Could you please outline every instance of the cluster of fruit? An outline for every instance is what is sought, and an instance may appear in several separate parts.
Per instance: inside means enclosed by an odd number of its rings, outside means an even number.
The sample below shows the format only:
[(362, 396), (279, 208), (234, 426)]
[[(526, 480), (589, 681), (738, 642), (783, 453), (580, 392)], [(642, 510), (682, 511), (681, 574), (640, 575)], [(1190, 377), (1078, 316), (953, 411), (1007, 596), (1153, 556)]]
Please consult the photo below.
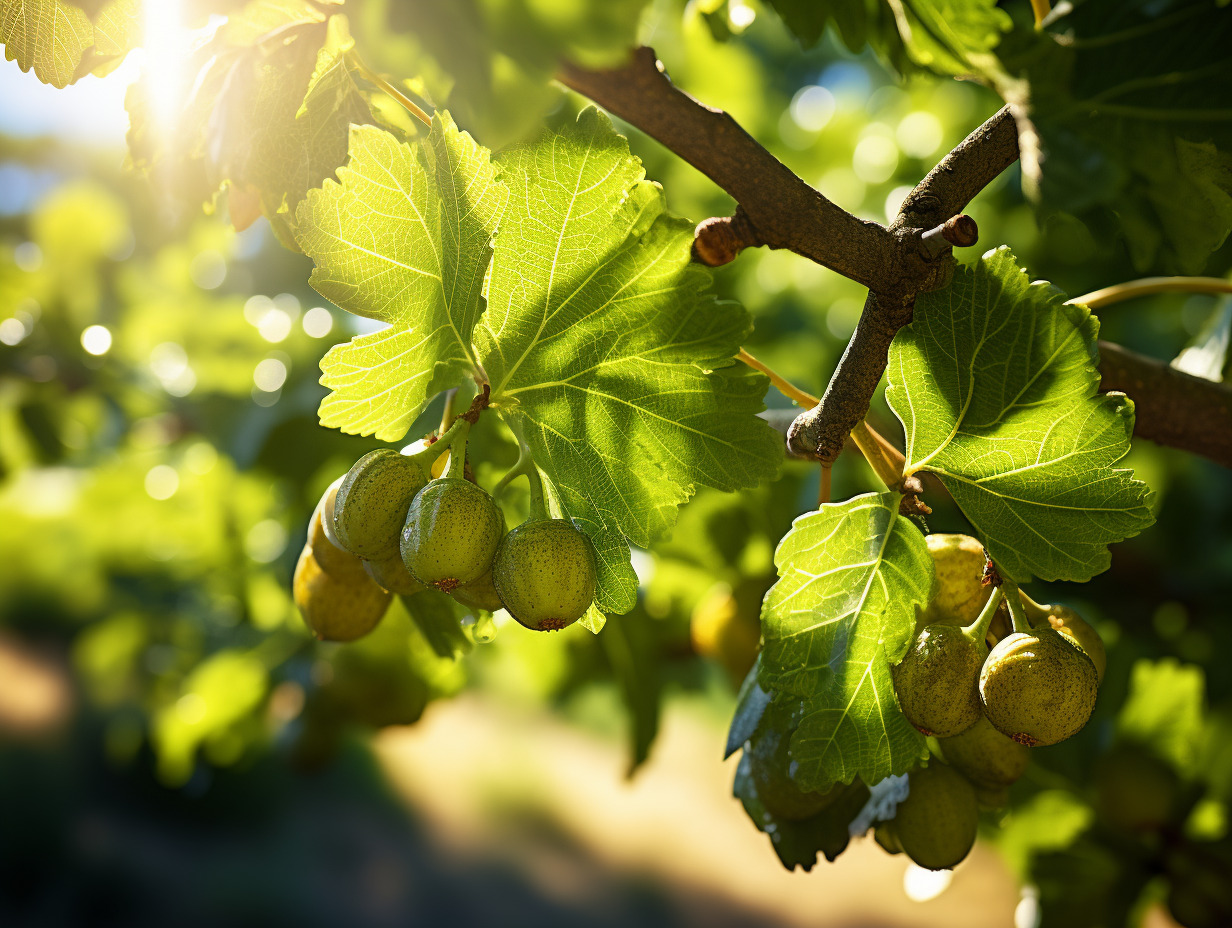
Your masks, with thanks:
[[(938, 579), (937, 593), (918, 619), (918, 634), (906, 656), (892, 671), (900, 706), (907, 719), (930, 738), (931, 762), (908, 773), (909, 795), (898, 804), (893, 820), (877, 823), (874, 838), (890, 853), (905, 852), (918, 866), (948, 870), (963, 860), (974, 846), (980, 809), (1005, 806), (1007, 788), (1025, 773), (1032, 746), (1058, 743), (1079, 731), (1090, 717), (1106, 663), (1104, 647), (1095, 631), (1072, 610), (1061, 606), (1039, 606), (1019, 592), (1020, 607), (1008, 608), (999, 589), (984, 583), (987, 558), (980, 543), (967, 535), (928, 535), (928, 544)], [(750, 776), (759, 800), (769, 814), (783, 821), (805, 821), (853, 797), (868, 796), (868, 788), (859, 781), (823, 792), (804, 792), (795, 784), (789, 743), (801, 705), (777, 700), (769, 706), (747, 748)]]
[(490, 612), (505, 608), (521, 625), (534, 630), (557, 630), (579, 620), (594, 600), (597, 572), (596, 557), (591, 540), (568, 519), (549, 518), (541, 498), (538, 472), (527, 472), (532, 482), (532, 507), (529, 519), (507, 533), (504, 513), (492, 496), (472, 480), (465, 466), (465, 435), (446, 452), (424, 440), (400, 452), (381, 448), (363, 456), (325, 492), (312, 517), (293, 581), (294, 599), (313, 633), (324, 640), (351, 641), (371, 631), (384, 615), (393, 594), (410, 595), (429, 589), (448, 594), (468, 608)]

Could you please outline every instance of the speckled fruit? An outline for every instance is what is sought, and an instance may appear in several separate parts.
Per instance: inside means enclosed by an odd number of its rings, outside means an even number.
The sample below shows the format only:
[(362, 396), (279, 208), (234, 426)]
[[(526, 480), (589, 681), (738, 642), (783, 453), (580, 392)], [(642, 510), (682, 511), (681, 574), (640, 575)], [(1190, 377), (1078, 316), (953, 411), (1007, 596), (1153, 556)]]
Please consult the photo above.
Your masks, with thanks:
[(757, 730), (748, 745), (750, 775), (759, 800), (768, 812), (776, 818), (785, 821), (797, 821), (809, 818), (826, 808), (839, 796), (845, 787), (840, 784), (825, 792), (813, 792), (802, 790), (792, 778), (794, 764), (790, 749), (790, 739), (798, 721), (793, 716), (793, 706), (790, 702), (772, 703), (766, 708)]
[(410, 595), (424, 590), (425, 586), (416, 579), (406, 567), (400, 555), (396, 554), (392, 557), (380, 560), (368, 560), (363, 562), (365, 573), (381, 587), (391, 593), (405, 595)]
[(494, 612), (504, 607), (493, 581), (491, 569), (476, 580), (461, 586), (452, 591), (451, 595), (460, 603), (468, 608)]
[(1041, 628), (1045, 619), (1049, 626), (1071, 640), (1090, 658), (1096, 670), (1098, 682), (1102, 683), (1107, 664), (1106, 651), (1102, 640), (1093, 627), (1088, 623), (1073, 609), (1062, 605), (1051, 605), (1046, 607), (1047, 615), (1038, 619), (1032, 618), (1032, 624)]
[(939, 739), (940, 747), (948, 763), (977, 785), (992, 789), (1009, 786), (1021, 777), (1030, 761), (1030, 749), (1001, 733), (986, 718), (982, 717), (967, 730), (955, 736)]
[(401, 553), (408, 570), (425, 585), (447, 592), (478, 579), (490, 570), (504, 531), (504, 516), (489, 494), (477, 485), (464, 479), (447, 477), (430, 481), (415, 497), (407, 513), (401, 536)]
[(392, 597), (364, 574), (357, 582), (345, 582), (325, 572), (315, 558), (310, 547), (305, 547), (298, 561), (293, 579), (293, 598), (308, 626), (319, 639), (333, 641), (352, 641), (365, 635), (374, 629), (384, 615)]
[(953, 868), (967, 856), (974, 844), (978, 825), (978, 806), (975, 789), (961, 774), (935, 759), (928, 767), (918, 769), (909, 773), (909, 796), (898, 805), (893, 824), (894, 832), (905, 853), (919, 866), (934, 870)]
[(326, 502), (330, 495), (328, 490), (314, 511), (310, 521), (307, 537), (307, 542), (313, 553), (315, 559), (322, 570), (341, 581), (349, 583), (357, 582), (366, 577), (362, 560), (331, 542), (324, 529)]
[(993, 590), (991, 586), (985, 587), (982, 582), (986, 558), (982, 544), (975, 538), (962, 534), (937, 534), (926, 535), (926, 542), (933, 562), (937, 580), (936, 592), (922, 614), (919, 625), (943, 624), (961, 626), (970, 625), (978, 616)]
[(336, 536), (344, 548), (359, 557), (371, 560), (384, 560), (399, 554), (399, 536), (412, 501), (429, 480), (421, 465), (391, 449), (379, 449), (362, 456), (345, 475), (337, 493), (334, 511), (334, 527)]
[(986, 661), (980, 679), (980, 692), (985, 714), (994, 727), (1017, 742), (1030, 746), (1055, 744), (1072, 736), (1084, 727), (1094, 708), (1098, 690), (1097, 674), (1091, 659), (1069, 639), (1050, 628), (1041, 628), (1029, 633), (1014, 633), (997, 644)]
[(492, 570), (493, 581), (505, 607), (520, 624), (532, 630), (555, 630), (564, 628), (581, 618), (594, 600), (597, 581), (597, 561), (592, 541), (566, 519), (543, 519), (525, 522), (510, 532), (501, 543)]
[(984, 641), (970, 639), (961, 628), (945, 625), (930, 625), (921, 631), (900, 663), (891, 669), (895, 689), (903, 714), (919, 731), (939, 737), (951, 737), (967, 729), (981, 717), (978, 683), (981, 667), (988, 652)]

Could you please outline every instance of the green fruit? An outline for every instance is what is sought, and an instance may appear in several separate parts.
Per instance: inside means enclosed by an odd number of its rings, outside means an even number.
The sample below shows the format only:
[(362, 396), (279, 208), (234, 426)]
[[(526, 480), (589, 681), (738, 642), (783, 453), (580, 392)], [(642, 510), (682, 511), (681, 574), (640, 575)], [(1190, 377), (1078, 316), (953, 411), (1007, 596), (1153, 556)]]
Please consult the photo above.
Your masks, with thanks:
[(395, 555), (387, 559), (363, 561), (363, 566), (367, 575), (381, 587), (391, 593), (405, 595), (416, 593), (424, 590), (425, 586), (416, 579), (406, 567), (400, 555)]
[(493, 582), (491, 569), (476, 580), (455, 589), (451, 594), (456, 601), (469, 608), (493, 612), (505, 608), (503, 604)]
[(846, 787), (841, 783), (824, 792), (802, 790), (791, 776), (795, 765), (790, 752), (790, 739), (797, 723), (792, 711), (793, 705), (789, 702), (772, 704), (767, 707), (757, 730), (748, 745), (750, 775), (760, 802), (775, 818), (786, 821), (800, 821), (814, 816), (834, 802)]
[(983, 640), (972, 640), (962, 628), (946, 625), (930, 625), (920, 632), (901, 662), (892, 668), (894, 686), (903, 714), (918, 729), (928, 735), (951, 737), (967, 729), (980, 718), (981, 708), (977, 685), (987, 649)]
[(933, 561), (937, 582), (936, 592), (923, 612), (919, 625), (941, 624), (967, 626), (975, 621), (994, 588), (982, 584), (987, 559), (982, 544), (973, 537), (961, 534), (929, 534), (925, 539)]
[(430, 481), (414, 498), (407, 513), (401, 537), (401, 555), (410, 572), (425, 585), (447, 592), (477, 580), (490, 570), (504, 530), (504, 516), (489, 494), (474, 483), (460, 478), (444, 477)]
[(1046, 610), (1042, 615), (1031, 615), (1031, 625), (1039, 627), (1049, 626), (1076, 644), (1091, 660), (1096, 670), (1098, 682), (1102, 683), (1107, 664), (1106, 651), (1102, 640), (1093, 627), (1088, 623), (1073, 609), (1062, 605), (1050, 605), (1042, 608)]
[(993, 789), (1009, 786), (1021, 777), (1030, 761), (1030, 749), (999, 732), (986, 718), (981, 717), (975, 724), (960, 734), (940, 740), (940, 747), (947, 762), (978, 786)]
[(1143, 750), (1122, 744), (1114, 749), (1097, 762), (1094, 779), (1097, 792), (1095, 807), (1102, 821), (1114, 829), (1126, 832), (1158, 830), (1169, 824), (1176, 814), (1181, 785), (1177, 773), (1166, 763)]
[(560, 630), (581, 618), (594, 600), (597, 581), (597, 562), (593, 545), (588, 536), (564, 519), (529, 520), (511, 531), (501, 543), (492, 570), (495, 586), (507, 610), (522, 625), (533, 630)]
[(894, 831), (905, 853), (919, 866), (934, 870), (953, 868), (965, 858), (973, 846), (976, 836), (979, 812), (974, 788), (961, 774), (935, 759), (928, 767), (916, 769), (908, 775), (909, 795), (898, 806), (893, 823)]
[(992, 788), (972, 783), (976, 795), (978, 808), (982, 810), (996, 811), (1005, 808), (1009, 802), (1009, 790), (1005, 787)]
[(760, 604), (767, 585), (759, 578), (750, 578), (753, 583), (743, 582), (735, 591), (725, 583), (717, 583), (706, 592), (693, 609), (690, 620), (690, 639), (695, 652), (719, 663), (725, 668), (734, 685), (738, 687), (755, 661), (760, 646)]
[(984, 664), (979, 686), (985, 714), (994, 727), (1017, 742), (1030, 746), (1055, 744), (1072, 736), (1084, 727), (1094, 708), (1098, 690), (1097, 674), (1091, 659), (1069, 639), (1050, 628), (1041, 628), (1029, 633), (1014, 633), (997, 644)]
[(333, 486), (322, 498), (314, 511), (309, 525), (307, 542), (318, 565), (327, 573), (339, 580), (348, 583), (357, 582), (366, 577), (363, 562), (351, 553), (339, 547), (330, 540), (324, 528), (327, 503), (332, 494)]
[(391, 449), (379, 449), (362, 456), (346, 474), (337, 492), (334, 510), (334, 530), (342, 546), (358, 557), (371, 560), (385, 560), (399, 554), (399, 537), (412, 501), (429, 480), (423, 468), (414, 460)]
[(895, 831), (892, 822), (881, 822), (874, 827), (874, 840), (888, 853), (893, 855), (902, 853), (903, 849)]
[(357, 581), (343, 581), (325, 572), (315, 558), (311, 547), (305, 547), (296, 566), (293, 581), (293, 597), (307, 625), (319, 639), (333, 641), (353, 641), (372, 631), (384, 616), (392, 597), (364, 574)]

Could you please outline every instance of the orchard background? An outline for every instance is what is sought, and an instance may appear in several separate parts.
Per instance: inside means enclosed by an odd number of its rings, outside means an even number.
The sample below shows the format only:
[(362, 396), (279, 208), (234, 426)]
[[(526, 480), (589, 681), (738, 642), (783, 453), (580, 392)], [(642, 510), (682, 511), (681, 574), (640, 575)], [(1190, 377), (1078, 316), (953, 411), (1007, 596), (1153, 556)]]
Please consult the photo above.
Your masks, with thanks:
[[(1224, 3), (988, 0), (694, 0), (0, 1), (0, 647), (0, 920), (5, 924), (709, 924), (1114, 926), (1232, 922), (1229, 596), (1232, 592), (1232, 395), (1224, 384), (1231, 328), (1232, 12)], [(932, 578), (927, 561), (875, 607), (862, 602), (850, 636), (807, 638), (770, 589), (812, 531), (802, 514), (821, 522), (870, 493), (908, 550), (921, 531), (977, 533), (1009, 582), (1080, 611), (1107, 645), (1107, 671), (1092, 720), (1073, 739), (1033, 751), (1029, 769), (980, 820), (981, 841), (957, 870), (927, 871), (880, 850), (854, 808), (809, 830), (761, 819), (733, 756), (758, 725), (749, 697), (757, 680), (806, 706), (793, 776), (814, 790), (865, 778), (875, 788), (919, 765), (928, 747), (885, 697), (892, 638), (904, 649)], [(597, 606), (565, 631), (536, 635), (508, 619), (396, 599), (376, 631), (353, 644), (314, 641), (292, 599), (291, 575), (321, 493), (367, 450), (401, 447), (445, 424), (478, 392), (492, 401), (470, 432), (469, 463), (488, 490), (532, 452), (556, 512), (573, 515), (600, 553)], [(992, 472), (954, 432), (928, 446), (955, 384), (987, 396), (988, 379), (1050, 411), (1046, 421), (995, 422)], [(1001, 327), (1030, 319), (1081, 354), (1013, 382), (1023, 352), (997, 339), (938, 353), (934, 321), (953, 308)], [(867, 669), (838, 724), (826, 672), (845, 662)], [(965, 490), (1040, 465), (1044, 475), (986, 502)], [(457, 288), (439, 297), (413, 280), (427, 251)], [(526, 485), (516, 480), (501, 501), (511, 527), (527, 515)], [(584, 402), (550, 390), (590, 376)], [(613, 315), (606, 285), (641, 300)], [(542, 295), (553, 311), (528, 328), (526, 308)], [(971, 378), (944, 372), (967, 351)], [(580, 297), (558, 298), (557, 268)], [(823, 597), (801, 611), (826, 618)]]

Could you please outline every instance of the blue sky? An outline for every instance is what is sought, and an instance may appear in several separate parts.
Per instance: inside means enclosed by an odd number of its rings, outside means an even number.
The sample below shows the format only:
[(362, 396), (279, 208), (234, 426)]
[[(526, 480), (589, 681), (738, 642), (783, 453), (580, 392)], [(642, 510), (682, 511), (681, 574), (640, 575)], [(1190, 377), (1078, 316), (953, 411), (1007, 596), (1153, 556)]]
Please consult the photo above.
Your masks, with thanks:
[(61, 91), (43, 84), (31, 73), (23, 73), (14, 61), (0, 60), (0, 134), (28, 137), (51, 134), (76, 143), (83, 143), (102, 148), (123, 148), (127, 119), (123, 104), (125, 89), (135, 78), (139, 68), (138, 53), (134, 53), (118, 70), (104, 78), (89, 76)]

